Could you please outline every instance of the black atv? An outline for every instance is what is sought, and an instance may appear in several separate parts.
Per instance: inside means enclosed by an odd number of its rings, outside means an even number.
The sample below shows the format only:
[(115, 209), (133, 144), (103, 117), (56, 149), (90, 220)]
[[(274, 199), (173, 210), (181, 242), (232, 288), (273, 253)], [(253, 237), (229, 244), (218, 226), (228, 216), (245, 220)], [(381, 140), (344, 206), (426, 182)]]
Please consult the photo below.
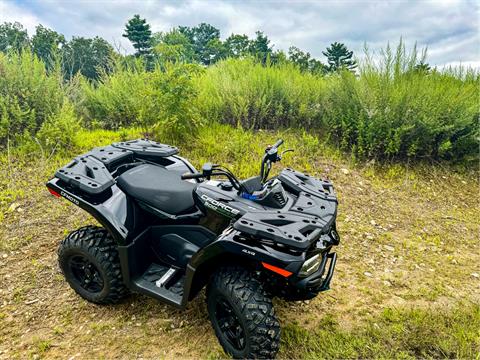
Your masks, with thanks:
[(53, 195), (67, 199), (90, 213), (103, 227), (87, 226), (74, 231), (63, 240), (58, 251), (60, 266), (70, 286), (83, 298), (94, 303), (116, 303), (132, 291), (150, 296), (182, 309), (206, 285), (207, 307), (214, 330), (225, 352), (236, 358), (274, 358), (279, 346), (280, 329), (271, 300), (274, 295), (289, 300), (306, 300), (329, 288), (336, 261), (336, 254), (329, 250), (339, 242), (336, 225), (337, 200), (331, 183), (287, 168), (275, 177), (268, 179), (272, 164), (282, 159), (278, 151), (282, 140), (266, 149), (262, 159), (260, 175), (240, 181), (225, 167), (206, 163), (200, 173), (185, 159), (177, 155), (178, 148), (142, 139), (118, 143), (95, 149), (78, 157), (57, 172), (46, 185)]

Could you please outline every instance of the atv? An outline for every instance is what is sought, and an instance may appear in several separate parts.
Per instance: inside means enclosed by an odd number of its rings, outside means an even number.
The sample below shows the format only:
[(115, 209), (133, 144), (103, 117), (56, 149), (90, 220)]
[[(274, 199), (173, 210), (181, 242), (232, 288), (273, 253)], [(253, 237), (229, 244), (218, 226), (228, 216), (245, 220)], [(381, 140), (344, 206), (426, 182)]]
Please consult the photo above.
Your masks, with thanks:
[(207, 309), (215, 332), (224, 351), (235, 358), (274, 358), (279, 348), (280, 328), (271, 299), (276, 296), (289, 300), (306, 300), (329, 288), (336, 262), (336, 254), (330, 249), (340, 243), (336, 227), (337, 199), (331, 183), (288, 168), (282, 170), (278, 176), (269, 179), (270, 168), (284, 155), (278, 149), (283, 140), (265, 149), (260, 168), (260, 175), (241, 181), (224, 166), (207, 163), (198, 172), (187, 159), (178, 156), (178, 148), (144, 139), (138, 139), (96, 148), (78, 157), (56, 172), (54, 177), (46, 184), (52, 195), (65, 198), (91, 214), (103, 227), (87, 226), (72, 232), (62, 241), (58, 249), (59, 265), (69, 285), (83, 298), (94, 303), (107, 304), (118, 302), (131, 292), (144, 294), (181, 309), (206, 286)]

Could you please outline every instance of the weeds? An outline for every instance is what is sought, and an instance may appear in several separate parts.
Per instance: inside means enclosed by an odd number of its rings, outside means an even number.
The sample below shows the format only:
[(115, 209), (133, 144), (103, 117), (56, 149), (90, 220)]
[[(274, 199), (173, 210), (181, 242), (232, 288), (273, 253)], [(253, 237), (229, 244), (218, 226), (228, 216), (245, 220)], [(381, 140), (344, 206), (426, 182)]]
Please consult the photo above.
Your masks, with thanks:
[[(478, 325), (480, 321), (480, 306), (473, 304), (461, 304), (452, 309), (387, 308), (379, 315), (371, 318), (361, 327), (348, 330), (344, 329), (338, 321), (330, 319), (326, 322), (321, 322), (318, 326), (318, 330), (307, 331), (297, 324), (288, 324), (283, 333), (283, 344), (286, 349), (284, 354), (305, 358), (440, 358), (475, 358), (480, 348), (480, 337), (478, 331)], [(298, 349), (304, 349), (300, 356)]]

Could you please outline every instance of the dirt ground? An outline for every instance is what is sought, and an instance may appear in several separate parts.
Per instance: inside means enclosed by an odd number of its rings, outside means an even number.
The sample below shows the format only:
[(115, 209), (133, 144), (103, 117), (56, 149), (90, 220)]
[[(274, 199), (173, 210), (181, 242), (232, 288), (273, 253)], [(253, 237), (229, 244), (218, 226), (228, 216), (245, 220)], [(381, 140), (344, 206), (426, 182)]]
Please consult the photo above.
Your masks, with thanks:
[[(397, 166), (380, 170), (371, 165), (356, 169), (344, 164), (318, 163), (318, 174), (326, 174), (334, 183), (340, 200), (338, 226), (341, 237), (336, 272), (329, 291), (308, 302), (288, 303), (275, 299), (276, 309), (283, 328), (293, 324), (311, 332), (331, 317), (335, 317), (340, 328), (346, 331), (358, 326), (383, 309), (405, 307), (449, 309), (463, 302), (480, 303), (479, 192), (477, 177), (457, 174), (438, 167), (411, 170)], [(53, 358), (76, 359), (109, 358), (212, 358), (225, 357), (210, 326), (202, 294), (182, 312), (144, 296), (133, 295), (121, 304), (113, 306), (98, 306), (84, 301), (69, 288), (58, 268), (56, 254), (58, 242), (70, 231), (94, 221), (69, 202), (51, 197), (42, 184), (50, 170), (38, 171), (43, 165), (39, 163), (28, 167), (14, 163), (0, 184), (19, 193), (15, 201), (5, 204), (0, 222), (0, 358)], [(279, 357), (302, 357), (306, 350), (292, 339), (282, 341)]]

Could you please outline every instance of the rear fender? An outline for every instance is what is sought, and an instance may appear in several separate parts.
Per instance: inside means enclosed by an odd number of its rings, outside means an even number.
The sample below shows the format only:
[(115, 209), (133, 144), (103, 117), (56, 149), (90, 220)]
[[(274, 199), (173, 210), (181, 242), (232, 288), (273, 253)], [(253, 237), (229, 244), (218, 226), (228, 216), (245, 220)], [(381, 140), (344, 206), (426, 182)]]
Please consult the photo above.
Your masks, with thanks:
[(120, 245), (126, 244), (126, 240), (129, 233), (128, 229), (122, 224), (120, 222), (116, 216), (102, 203), (98, 204), (93, 204), (80, 196), (72, 192), (67, 190), (59, 184), (60, 180), (58, 178), (54, 178), (47, 182), (46, 186), (55, 193), (83, 209), (93, 216), (101, 225), (107, 229), (117, 243)]

